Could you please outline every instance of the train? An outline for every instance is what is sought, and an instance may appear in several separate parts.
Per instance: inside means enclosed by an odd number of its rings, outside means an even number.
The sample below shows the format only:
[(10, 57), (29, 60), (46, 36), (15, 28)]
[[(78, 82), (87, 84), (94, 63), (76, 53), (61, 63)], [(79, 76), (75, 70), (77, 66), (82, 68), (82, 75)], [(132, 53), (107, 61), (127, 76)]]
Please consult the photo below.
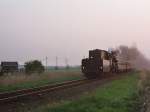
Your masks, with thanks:
[(90, 79), (91, 78), (95, 78), (99, 77), (103, 74), (108, 73), (117, 73), (130, 71), (132, 68), (131, 63), (127, 61), (124, 60), (123, 57), (119, 56), (117, 52), (113, 51), (109, 51), (98, 49), (93, 49), (95, 50), (90, 50), (89, 53), (89, 57), (87, 58), (83, 58), (81, 64), (81, 70), (82, 72), (85, 76), (86, 77)]

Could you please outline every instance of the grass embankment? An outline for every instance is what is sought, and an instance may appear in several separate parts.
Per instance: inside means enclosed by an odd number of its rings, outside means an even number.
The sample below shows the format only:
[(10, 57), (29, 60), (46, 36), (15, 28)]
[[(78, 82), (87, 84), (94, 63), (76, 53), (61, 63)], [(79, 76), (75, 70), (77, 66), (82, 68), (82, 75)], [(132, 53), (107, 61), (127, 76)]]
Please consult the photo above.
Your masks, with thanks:
[(127, 76), (122, 79), (113, 81), (110, 83), (102, 87), (97, 89), (95, 92), (84, 95), (81, 99), (70, 102), (71, 101), (67, 101), (62, 104), (56, 105), (52, 107), (51, 105), (46, 105), (48, 106), (41, 107), (37, 110), (35, 111), (44, 112), (135, 112), (133, 111), (137, 112), (138, 108), (138, 102), (139, 104), (138, 98), (138, 94), (137, 83), (138, 79), (136, 75), (139, 73), (133, 73), (129, 75), (131, 76)]
[(21, 89), (25, 89), (30, 88), (42, 86), (48, 84), (55, 84), (60, 83), (65, 81), (74, 80), (75, 80), (83, 78), (82, 73), (78, 70), (79, 71), (74, 71), (66, 70), (68, 71), (62, 70), (61, 71), (57, 70), (59, 71), (46, 72), (48, 73), (40, 74), (34, 74), (30, 75), (20, 74), (16, 74), (5, 76), (1, 76), (0, 79), (0, 92), (8, 92), (17, 90)]

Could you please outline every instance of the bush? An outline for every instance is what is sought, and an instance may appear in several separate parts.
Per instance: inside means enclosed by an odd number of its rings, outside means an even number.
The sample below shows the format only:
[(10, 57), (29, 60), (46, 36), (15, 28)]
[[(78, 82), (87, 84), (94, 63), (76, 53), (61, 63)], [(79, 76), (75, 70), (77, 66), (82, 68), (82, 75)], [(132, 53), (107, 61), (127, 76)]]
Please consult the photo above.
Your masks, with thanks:
[(25, 63), (25, 71), (27, 74), (36, 73), (40, 73), (44, 72), (44, 67), (40, 61), (36, 60), (32, 61), (30, 61)]

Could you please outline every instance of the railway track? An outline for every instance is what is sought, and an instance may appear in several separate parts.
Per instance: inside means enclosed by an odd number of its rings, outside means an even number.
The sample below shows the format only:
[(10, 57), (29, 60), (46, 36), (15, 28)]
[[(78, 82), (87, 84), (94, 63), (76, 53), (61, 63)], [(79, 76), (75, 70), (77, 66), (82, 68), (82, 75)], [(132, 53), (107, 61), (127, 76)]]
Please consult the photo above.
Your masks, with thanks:
[(43, 86), (36, 88), (34, 88), (19, 90), (11, 92), (0, 93), (0, 103), (3, 103), (15, 101), (20, 99), (24, 99), (22, 98), (30, 96), (35, 95), (39, 95), (41, 94), (50, 92), (55, 91), (60, 89), (69, 88), (75, 86), (82, 85), (80, 84), (90, 83), (90, 82), (98, 80), (99, 79), (94, 79), (90, 80), (86, 79), (80, 79), (82, 80), (78, 80), (68, 81), (66, 82), (53, 85), (49, 85)]
[(90, 83), (96, 81), (101, 80), (101, 82), (104, 82), (115, 79), (119, 76), (119, 77), (122, 75), (117, 75), (115, 74), (111, 75), (107, 74), (107, 76), (105, 73), (105, 76), (103, 76), (99, 79), (100, 78), (96, 79), (84, 79), (69, 81), (61, 83), (42, 86), (37, 88), (24, 89), (11, 92), (8, 92), (0, 93), (0, 103), (5, 103), (12, 102), (20, 100), (23, 100), (23, 98), (28, 98), (30, 96), (39, 96), (43, 94), (47, 94), (51, 92), (59, 90), (73, 87), (88, 83)]

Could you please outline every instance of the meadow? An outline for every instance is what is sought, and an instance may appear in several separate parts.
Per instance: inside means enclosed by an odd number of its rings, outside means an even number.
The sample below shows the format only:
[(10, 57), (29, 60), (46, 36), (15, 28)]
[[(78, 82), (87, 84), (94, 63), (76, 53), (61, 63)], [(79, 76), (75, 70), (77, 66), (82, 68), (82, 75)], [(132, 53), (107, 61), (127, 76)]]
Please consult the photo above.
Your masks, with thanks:
[(17, 90), (22, 89), (32, 88), (42, 86), (48, 84), (54, 84), (59, 83), (70, 80), (75, 80), (79, 79), (84, 78), (82, 73), (81, 73), (80, 69), (69, 69), (65, 70), (67, 69), (53, 70), (55, 69), (51, 70), (45, 72), (41, 74), (30, 74), (30, 75), (22, 73), (8, 74), (6, 74), (0, 77), (0, 92), (8, 92)]

